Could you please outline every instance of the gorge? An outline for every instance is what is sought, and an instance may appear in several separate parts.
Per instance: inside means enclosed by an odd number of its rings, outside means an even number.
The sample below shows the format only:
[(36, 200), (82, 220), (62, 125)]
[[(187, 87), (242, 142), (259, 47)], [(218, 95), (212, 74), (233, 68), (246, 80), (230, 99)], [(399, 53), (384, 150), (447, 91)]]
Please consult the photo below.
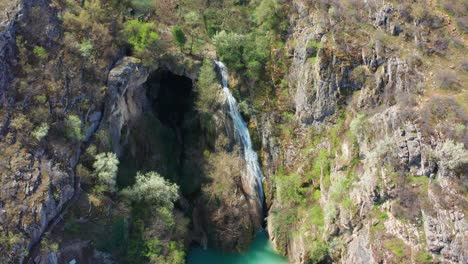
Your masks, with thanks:
[(466, 0), (379, 1), (243, 0), (0, 0), (0, 263), (56, 264), (67, 263), (91, 264), (136, 263), (188, 264), (211, 263), (293, 264), (324, 263), (423, 263), (468, 263), (468, 208), (467, 93), (468, 81)]

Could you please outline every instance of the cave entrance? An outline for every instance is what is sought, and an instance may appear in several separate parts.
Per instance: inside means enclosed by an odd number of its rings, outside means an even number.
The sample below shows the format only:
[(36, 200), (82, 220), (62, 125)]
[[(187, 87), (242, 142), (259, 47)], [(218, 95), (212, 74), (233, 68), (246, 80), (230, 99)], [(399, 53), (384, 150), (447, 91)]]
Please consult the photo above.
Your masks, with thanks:
[(195, 96), (192, 79), (163, 69), (153, 72), (143, 86), (146, 92), (146, 106), (143, 114), (139, 120), (135, 120), (133, 127), (129, 130), (130, 134), (127, 146), (125, 147), (119, 170), (118, 183), (121, 188), (133, 185), (137, 171), (155, 171), (173, 182), (178, 183), (181, 187), (183, 192), (188, 193), (195, 192), (199, 185), (192, 181), (198, 178), (195, 174), (199, 173), (199, 166), (196, 161), (199, 157), (200, 141), (201, 135), (197, 112), (195, 108)]
[(147, 82), (148, 87), (147, 90), (147, 94), (156, 117), (166, 126), (177, 130), (180, 129), (185, 118), (186, 113), (193, 111), (194, 101), (192, 80), (187, 77), (174, 74), (171, 72), (166, 70), (162, 70), (154, 73), (150, 76)]

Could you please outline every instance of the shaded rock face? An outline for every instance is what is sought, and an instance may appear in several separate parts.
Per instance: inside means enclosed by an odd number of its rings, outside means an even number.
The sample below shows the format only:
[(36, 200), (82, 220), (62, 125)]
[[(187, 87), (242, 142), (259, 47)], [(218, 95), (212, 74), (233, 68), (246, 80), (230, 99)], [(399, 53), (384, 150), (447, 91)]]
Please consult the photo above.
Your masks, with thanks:
[(109, 125), (109, 132), (112, 139), (113, 147), (114, 152), (120, 157), (122, 154), (122, 139), (125, 143), (125, 135), (122, 135), (122, 127), (143, 114), (143, 108), (148, 105), (146, 98), (145, 91), (142, 87), (143, 83), (145, 83), (150, 73), (143, 67), (141, 65), (139, 61), (130, 57), (125, 57), (115, 65), (118, 65), (110, 71), (108, 79), (109, 97), (108, 103), (110, 106), (108, 112), (106, 114)]
[[(192, 215), (194, 228), (189, 239), (203, 245), (209, 243), (225, 250), (233, 251), (249, 244), (256, 230), (262, 225), (262, 207), (247, 194), (248, 180), (243, 179), (248, 176), (240, 168), (246, 167), (240, 158), (235, 171), (221, 173), (235, 173), (231, 176), (239, 181), (235, 180), (226, 201), (220, 201), (225, 205), (214, 208), (203, 199), (211, 194), (199, 194), (203, 178), (202, 164), (206, 163), (203, 150), (210, 148), (214, 155), (221, 153), (230, 153), (235, 156), (239, 155), (234, 136), (234, 130), (220, 86), (219, 95), (219, 107), (211, 116), (210, 124), (204, 126), (194, 107), (195, 92), (190, 75), (179, 75), (170, 68), (166, 68), (167, 64), (162, 63), (160, 68), (151, 73), (143, 67), (135, 58), (125, 57), (110, 71), (108, 79), (109, 96), (106, 103), (109, 107), (104, 116), (105, 124), (112, 138), (113, 148), (120, 158), (137, 160), (141, 158), (147, 160), (136, 164), (137, 169), (149, 169), (156, 170), (180, 185), (183, 193), (192, 198), (190, 204), (194, 211)], [(140, 122), (147, 122), (149, 116), (153, 125), (142, 127), (156, 131), (142, 131)], [(144, 137), (160, 138), (155, 140)], [(229, 227), (237, 226), (238, 230)]]

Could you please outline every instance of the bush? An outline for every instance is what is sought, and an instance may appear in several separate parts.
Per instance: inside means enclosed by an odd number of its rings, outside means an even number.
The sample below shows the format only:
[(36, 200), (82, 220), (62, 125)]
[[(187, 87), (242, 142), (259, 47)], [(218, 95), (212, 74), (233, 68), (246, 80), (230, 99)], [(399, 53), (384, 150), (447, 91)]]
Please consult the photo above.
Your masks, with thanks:
[(134, 19), (126, 22), (122, 31), (123, 36), (125, 37), (128, 43), (132, 46), (134, 50), (138, 52), (142, 52), (150, 46), (155, 44), (159, 40), (159, 36), (157, 32), (157, 28), (155, 24), (150, 22), (142, 22), (136, 19)]
[(49, 129), (49, 125), (45, 122), (40, 125), (40, 126), (33, 130), (32, 135), (35, 139), (39, 141), (45, 137), (46, 136), (47, 136)]
[(33, 125), (32, 124), (26, 116), (22, 114), (19, 114), (13, 118), (10, 124), (10, 127), (14, 129), (18, 132), (27, 131), (31, 131)]
[(197, 99), (196, 104), (198, 111), (206, 113), (211, 113), (216, 108), (217, 102), (217, 96), (220, 90), (216, 74), (214, 70), (214, 66), (212, 61), (208, 59), (205, 59), (202, 66), (200, 70), (200, 74), (196, 86), (198, 91), (198, 95)]
[(257, 25), (261, 26), (264, 31), (280, 31), (284, 29), (282, 22), (286, 21), (284, 16), (288, 13), (283, 10), (279, 0), (262, 0), (258, 5), (255, 12), (256, 21)]
[(24, 257), (28, 252), (25, 246), (25, 239), (22, 234), (16, 234), (10, 231), (4, 231), (0, 232), (0, 263), (17, 263), (21, 262), (17, 259), (21, 257), (20, 256)]
[(36, 56), (37, 57), (41, 60), (43, 60), (47, 59), (48, 55), (47, 51), (43, 47), (39, 46), (35, 46), (33, 50), (33, 52)]
[(80, 118), (76, 115), (70, 114), (65, 121), (65, 129), (66, 135), (69, 139), (73, 140), (78, 141), (82, 140), (84, 136), (83, 135), (81, 131), (82, 122), (81, 122)]
[(302, 181), (300, 175), (296, 174), (285, 175), (282, 173), (277, 174), (279, 175), (275, 175), (276, 190), (277, 192), (277, 198), (280, 203), (285, 205), (289, 204), (296, 205), (302, 204), (305, 200), (304, 194), (306, 190), (302, 186)]
[(458, 17), (456, 18), (456, 22), (458, 27), (462, 33), (467, 34), (468, 32), (468, 16), (461, 16), (463, 17)]
[(181, 28), (182, 27), (175, 25), (172, 30), (172, 34), (177, 44), (181, 47), (183, 47), (185, 44), (187, 40), (187, 39), (184, 33)]
[(463, 59), (460, 65), (460, 66), (463, 71), (468, 72), (468, 59)]
[(368, 77), (368, 72), (366, 68), (366, 66), (362, 65), (353, 69), (353, 70), (350, 75), (350, 80), (354, 83), (355, 83), (357, 87), (361, 87), (365, 84)]
[(430, 253), (423, 251), (419, 251), (416, 255), (414, 259), (416, 263), (421, 264), (429, 264), (434, 263), (432, 257)]
[(385, 242), (384, 245), (396, 258), (396, 260), (402, 260), (405, 256), (406, 250), (406, 246), (403, 241), (397, 238), (392, 238), (392, 239)]
[(96, 156), (96, 160), (93, 165), (93, 167), (95, 170), (95, 174), (98, 180), (99, 184), (99, 190), (113, 192), (116, 190), (116, 178), (118, 170), (118, 166), (119, 162), (115, 153), (101, 153)]
[(152, 206), (155, 206), (159, 208), (166, 208), (172, 210), (174, 202), (178, 199), (178, 195), (179, 187), (175, 184), (170, 183), (163, 178), (156, 172), (149, 172), (145, 174), (138, 172), (136, 177), (136, 181), (134, 185), (130, 188), (125, 189), (123, 193), (126, 196), (131, 200), (137, 202), (142, 202)]
[(226, 31), (222, 31), (214, 36), (214, 42), (220, 59), (231, 69), (239, 73), (245, 72), (246, 77), (248, 77), (252, 80), (257, 80), (261, 75), (266, 63), (268, 46), (267, 40), (263, 35), (259, 34), (257, 35), (252, 33), (247, 35), (243, 35), (235, 33), (227, 33)]
[(139, 13), (146, 13), (155, 9), (155, 2), (157, 1), (151, 0), (131, 0), (131, 6)]
[(443, 169), (447, 169), (451, 171), (456, 171), (463, 168), (468, 162), (468, 152), (465, 148), (463, 143), (457, 143), (452, 140), (446, 140), (443, 145), (438, 145), (435, 151), (435, 155), (439, 162), (439, 166)]
[(326, 260), (328, 256), (328, 246), (324, 241), (320, 240), (316, 240), (309, 245), (308, 252), (308, 263), (326, 263), (325, 259)]
[(460, 85), (456, 74), (452, 71), (443, 71), (437, 75), (438, 83), (440, 88), (445, 89), (457, 89), (459, 86)]
[(86, 39), (81, 43), (79, 45), (79, 51), (82, 56), (86, 58), (92, 57), (91, 56), (93, 51), (93, 47), (92, 43), (90, 39)]
[(311, 40), (307, 44), (307, 48), (306, 46), (308, 57), (316, 57), (318, 53), (322, 46), (322, 44), (320, 42)]

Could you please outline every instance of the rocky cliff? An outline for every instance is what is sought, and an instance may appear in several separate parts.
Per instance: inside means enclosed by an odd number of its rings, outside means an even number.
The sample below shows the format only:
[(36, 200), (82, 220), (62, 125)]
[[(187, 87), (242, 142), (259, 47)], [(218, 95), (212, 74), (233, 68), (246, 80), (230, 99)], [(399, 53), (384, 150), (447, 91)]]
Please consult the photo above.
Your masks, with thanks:
[[(280, 181), (275, 192), (268, 222), (269, 233), (277, 249), (288, 254), (291, 263), (305, 263), (328, 260), (346, 263), (389, 263), (406, 258), (413, 263), (424, 263), (433, 259), (448, 263), (462, 263), (466, 261), (466, 206), (466, 197), (460, 189), (456, 190), (447, 186), (466, 185), (466, 150), (461, 144), (457, 146), (443, 135), (434, 133), (427, 126), (425, 101), (421, 88), (432, 73), (425, 73), (417, 56), (402, 58), (381, 38), (357, 37), (361, 34), (356, 31), (353, 41), (346, 43), (336, 30), (336, 26), (346, 27), (346, 22), (335, 20), (329, 8), (328, 14), (304, 1), (294, 1), (290, 50), (292, 58), (289, 75), (289, 90), (295, 106), (295, 119), (304, 125), (293, 128), (291, 135), (281, 146), (282, 157), (271, 158), (279, 150), (266, 140), (262, 144), (269, 155), (265, 167), (275, 164), (292, 177), (301, 177), (297, 191), (307, 192), (307, 188), (316, 189), (317, 198), (303, 198), (321, 207), (306, 206), (310, 212), (296, 211), (294, 215), (301, 215), (295, 220), (286, 220), (277, 214), (288, 214), (288, 197), (282, 198), (287, 187)], [(390, 4), (373, 6), (369, 4), (361, 6), (369, 16), (362, 19), (373, 25), (377, 34), (387, 34), (397, 39), (409, 34), (409, 26), (402, 21), (401, 10)], [(458, 160), (458, 176), (443, 168), (447, 156), (438, 152), (449, 145), (461, 151), (448, 159)], [(293, 221), (295, 230), (286, 236), (280, 225), (287, 221)], [(431, 42), (427, 34), (421, 41), (419, 32), (414, 31), (415, 47), (422, 41)], [(324, 152), (330, 163), (321, 161), (320, 157)], [(340, 108), (348, 113), (339, 119)], [(367, 43), (363, 45), (357, 44), (358, 38)], [(462, 117), (458, 120), (463, 124), (467, 121)], [(319, 219), (323, 213), (324, 223), (310, 214)], [(447, 199), (454, 202), (450, 203), (440, 202)], [(332, 11), (340, 13), (339, 6)], [(272, 130), (265, 124), (266, 131)]]
[[(263, 221), (263, 208), (251, 197), (244, 163), (213, 61), (218, 56), (224, 59), (232, 74), (230, 86), (249, 128), (263, 166), (267, 229), (274, 246), (293, 263), (464, 263), (468, 262), (467, 183), (466, 93), (467, 73), (465, 35), (461, 26), (454, 27), (454, 18), (445, 14), (456, 1), (402, 1), (257, 1), (242, 1), (220, 7), (211, 1), (175, 5), (172, 0), (144, 11), (127, 3), (96, 1), (23, 1), (0, 2), (0, 7), (8, 11), (0, 16), (0, 256), (0, 262), (59, 263), (76, 259), (81, 263), (184, 262), (184, 252), (192, 245), (213, 246), (228, 251), (241, 251), (247, 247)], [(115, 179), (118, 191), (124, 191), (134, 184), (137, 171), (154, 171), (180, 186), (180, 198), (171, 212), (155, 212), (140, 204), (127, 201), (123, 192), (99, 192), (93, 164), (98, 153), (115, 152), (121, 165)], [(158, 42), (156, 46), (130, 34), (141, 33), (141, 27)], [(222, 13), (225, 9), (242, 14), (234, 21)]]

